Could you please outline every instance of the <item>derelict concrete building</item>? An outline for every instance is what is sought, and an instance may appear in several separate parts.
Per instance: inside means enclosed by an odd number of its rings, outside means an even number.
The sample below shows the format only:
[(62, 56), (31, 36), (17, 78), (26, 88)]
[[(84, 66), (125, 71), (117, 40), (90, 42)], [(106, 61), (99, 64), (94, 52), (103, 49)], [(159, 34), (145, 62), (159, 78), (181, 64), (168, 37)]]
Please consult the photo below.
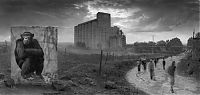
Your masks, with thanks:
[(74, 40), (75, 46), (80, 47), (85, 47), (91, 49), (108, 49), (123, 48), (126, 44), (126, 37), (122, 31), (117, 26), (111, 27), (111, 19), (110, 14), (106, 13), (98, 12), (97, 14), (97, 18), (93, 20), (88, 21), (77, 25), (77, 26), (74, 27)]

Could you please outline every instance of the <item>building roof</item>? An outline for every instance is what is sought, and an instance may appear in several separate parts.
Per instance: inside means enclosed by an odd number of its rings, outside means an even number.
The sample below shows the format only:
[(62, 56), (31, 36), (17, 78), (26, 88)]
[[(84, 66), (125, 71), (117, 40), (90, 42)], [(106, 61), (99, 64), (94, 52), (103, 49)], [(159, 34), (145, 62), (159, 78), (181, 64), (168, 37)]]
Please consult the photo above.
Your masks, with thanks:
[(200, 40), (200, 38), (192, 38), (195, 40)]
[(97, 21), (97, 19), (93, 19), (93, 20), (88, 21), (78, 24), (78, 25), (90, 23), (94, 21)]
[(11, 28), (48, 28), (46, 27), (51, 28), (57, 28), (59, 26), (11, 26)]
[(96, 14), (106, 14), (111, 15), (109, 13), (99, 12)]

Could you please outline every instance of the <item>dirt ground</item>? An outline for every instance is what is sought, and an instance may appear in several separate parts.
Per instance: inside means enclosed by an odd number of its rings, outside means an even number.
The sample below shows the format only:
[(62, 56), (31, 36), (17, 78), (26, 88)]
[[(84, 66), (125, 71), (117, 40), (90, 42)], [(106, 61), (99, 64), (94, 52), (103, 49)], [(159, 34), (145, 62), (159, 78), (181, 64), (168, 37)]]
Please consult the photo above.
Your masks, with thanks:
[[(139, 55), (125, 56), (111, 56), (113, 55), (108, 56), (107, 61), (106, 63), (106, 53), (104, 52), (102, 64), (102, 72), (100, 77), (99, 72), (99, 66), (100, 54), (74, 54), (70, 52), (64, 52), (64, 49), (60, 50), (59, 48), (58, 53), (58, 70), (59, 78), (63, 80), (70, 80), (78, 86), (74, 87), (73, 87), (68, 90), (64, 91), (56, 91), (52, 89), (52, 87), (48, 86), (44, 86), (22, 85), (18, 85), (11, 89), (12, 88), (7, 88), (1, 84), (0, 89), (0, 95), (54, 95), (132, 95), (136, 94), (141, 95), (148, 95), (148, 94), (135, 87), (127, 82), (125, 78), (127, 72), (135, 66), (136, 66), (135, 62), (136, 61), (132, 59), (139, 59), (137, 58), (141, 56)], [(0, 56), (0, 73), (2, 73), (8, 77), (10, 76), (10, 57), (9, 52), (5, 53), (1, 53)], [(111, 83), (113, 83), (111, 89), (105, 88), (105, 86), (106, 82)]]
[(3, 86), (0, 87), (0, 95), (44, 95), (49, 93), (52, 94), (54, 93), (55, 95), (60, 93), (60, 92), (52, 90), (52, 88), (50, 87), (39, 86), (27, 85), (17, 85), (19, 86), (15, 86), (14, 88), (7, 88)]
[[(137, 72), (137, 67), (134, 68), (127, 73), (127, 79), (129, 82), (131, 84), (142, 90), (151, 95), (187, 95), (198, 95), (200, 94), (198, 82), (193, 78), (189, 77), (184, 77), (177, 74), (177, 72), (176, 71), (175, 80), (175, 85), (174, 87), (175, 93), (171, 93), (170, 90), (169, 77), (166, 71), (168, 70), (162, 70), (162, 59), (157, 63), (157, 68), (156, 66), (155, 71), (156, 81), (152, 80), (150, 80), (150, 75), (148, 70), (148, 68), (146, 72), (143, 72), (143, 71), (140, 73)], [(176, 67), (177, 65), (182, 63), (179, 63), (182, 58), (184, 58), (185, 54), (180, 54), (180, 55), (167, 58), (166, 61), (166, 67), (168, 67), (171, 65), (172, 61), (176, 61)]]
[(199, 74), (200, 70), (200, 61), (197, 60), (199, 59), (193, 60), (192, 61), (192, 57), (191, 52), (186, 52), (187, 54), (187, 56), (182, 59), (181, 60), (180, 62), (182, 63), (177, 65), (178, 72), (177, 73), (182, 76), (187, 77), (192, 77), (196, 79), (196, 80), (200, 82), (200, 72)]
[[(120, 56), (114, 56), (116, 57), (109, 56), (107, 60), (107, 62), (105, 62), (106, 58), (106, 53), (103, 57), (102, 66), (102, 73), (100, 77), (99, 74), (99, 63), (100, 55), (98, 54), (84, 54), (78, 55), (80, 54), (64, 53), (65, 52), (59, 50), (58, 53), (59, 53), (58, 58), (58, 68), (59, 78), (63, 80), (70, 80), (78, 86), (74, 87), (73, 87), (68, 90), (64, 91), (57, 91), (53, 90), (51, 86), (39, 86), (27, 85), (21, 84), (23, 85), (17, 85), (13, 88), (6, 88), (3, 84), (2, 80), (0, 80), (1, 81), (0, 90), (0, 95), (53, 95), (96, 95), (94, 94), (101, 95), (101, 94), (108, 95), (128, 95), (132, 93), (143, 93), (144, 95), (143, 91), (137, 90), (137, 92), (131, 91), (132, 86), (130, 86), (127, 82), (124, 77), (127, 71), (133, 67), (134, 66), (134, 61), (128, 61), (127, 62), (127, 58)], [(4, 74), (6, 78), (10, 76), (10, 53), (8, 52), (6, 53), (1, 53), (0, 56), (0, 73)], [(109, 89), (105, 88), (105, 82), (107, 82), (108, 81), (115, 84), (111, 86), (115, 87), (111, 89)], [(135, 58), (135, 56), (129, 56), (129, 58)], [(88, 81), (89, 79), (89, 83), (87, 83)]]

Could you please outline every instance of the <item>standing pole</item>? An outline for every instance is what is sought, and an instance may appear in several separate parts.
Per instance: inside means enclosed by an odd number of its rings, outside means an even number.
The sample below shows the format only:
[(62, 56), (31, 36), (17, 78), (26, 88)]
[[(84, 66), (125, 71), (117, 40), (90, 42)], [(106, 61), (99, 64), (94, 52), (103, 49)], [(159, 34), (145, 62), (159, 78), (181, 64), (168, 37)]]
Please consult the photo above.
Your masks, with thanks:
[(195, 36), (195, 29), (194, 27), (193, 34), (193, 39)]
[(108, 58), (108, 54), (107, 52), (105, 63), (106, 64)]
[(115, 59), (114, 52), (113, 53), (113, 61)]
[(5, 49), (4, 49), (6, 53), (8, 51), (8, 47), (6, 39), (5, 41)]
[[(153, 50), (154, 46), (152, 44), (152, 55), (154, 52), (154, 48)], [(152, 40), (154, 43), (154, 35), (152, 35)]]
[(64, 54), (66, 55), (66, 47), (65, 50)]
[(5, 45), (7, 48), (7, 41), (5, 39)]
[(154, 43), (154, 35), (152, 35), (152, 39)]
[(193, 33), (192, 46), (192, 52), (191, 50), (192, 54), (192, 61), (194, 58), (194, 52), (195, 46), (194, 48), (194, 43), (195, 39), (194, 41), (195, 35), (195, 29), (194, 27)]
[(101, 50), (100, 61), (99, 71), (99, 75), (101, 75), (101, 70), (102, 60), (103, 50)]

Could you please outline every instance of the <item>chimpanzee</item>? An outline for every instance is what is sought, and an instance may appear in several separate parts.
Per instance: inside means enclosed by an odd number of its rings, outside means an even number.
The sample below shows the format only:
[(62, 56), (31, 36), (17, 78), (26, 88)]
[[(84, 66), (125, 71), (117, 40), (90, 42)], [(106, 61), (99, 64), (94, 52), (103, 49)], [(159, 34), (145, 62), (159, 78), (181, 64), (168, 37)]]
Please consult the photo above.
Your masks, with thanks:
[(22, 71), (21, 70), (21, 74), (24, 79), (29, 78), (34, 74), (35, 74), (41, 78), (42, 78), (42, 76), (41, 74), (43, 69), (44, 63), (43, 65), (44, 59), (44, 53), (40, 45), (36, 39), (33, 39), (34, 36), (35, 35), (30, 32), (25, 32), (19, 36), (21, 36), (22, 37), (16, 40), (16, 45), (14, 53), (15, 53), (15, 57), (17, 65), (19, 66)]

